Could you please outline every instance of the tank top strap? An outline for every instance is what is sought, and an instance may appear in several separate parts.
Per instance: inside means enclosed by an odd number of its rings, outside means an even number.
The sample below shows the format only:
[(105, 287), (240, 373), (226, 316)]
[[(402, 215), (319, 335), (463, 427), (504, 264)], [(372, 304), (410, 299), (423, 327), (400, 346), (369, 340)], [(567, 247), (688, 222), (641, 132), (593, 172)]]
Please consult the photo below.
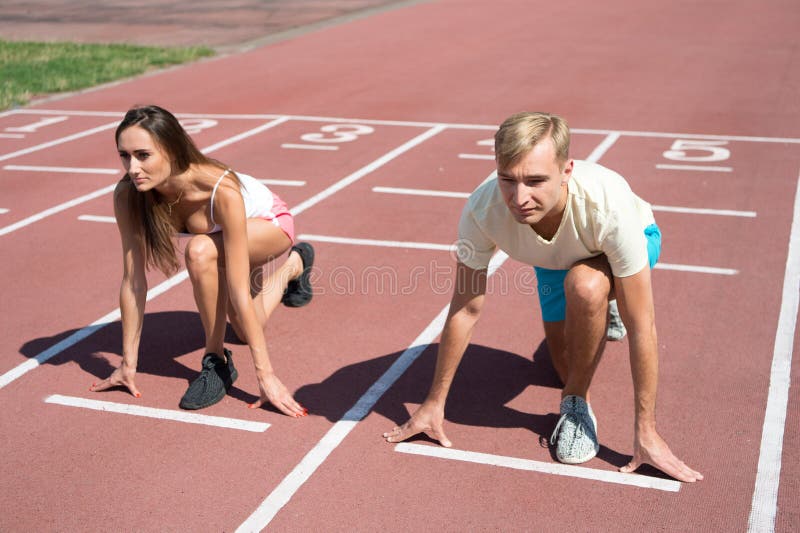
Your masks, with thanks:
[(219, 185), (224, 177), (231, 171), (228, 167), (222, 174), (217, 181), (212, 191), (210, 203), (210, 220), (216, 227), (216, 223), (214, 217), (214, 201), (215, 195)]

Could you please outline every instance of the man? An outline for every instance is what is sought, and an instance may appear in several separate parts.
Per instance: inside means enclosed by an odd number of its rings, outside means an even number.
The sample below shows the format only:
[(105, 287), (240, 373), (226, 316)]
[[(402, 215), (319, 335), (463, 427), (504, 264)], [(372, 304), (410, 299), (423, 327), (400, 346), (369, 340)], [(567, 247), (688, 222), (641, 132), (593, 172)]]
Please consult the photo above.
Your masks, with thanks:
[(631, 472), (646, 462), (679, 480), (691, 483), (704, 477), (676, 458), (656, 430), (655, 420), (658, 356), (650, 271), (660, 252), (660, 234), (649, 205), (636, 196), (621, 176), (597, 164), (569, 159), (569, 129), (564, 119), (545, 113), (519, 113), (508, 118), (494, 135), (498, 179), (487, 181), (472, 193), (459, 222), (459, 250), (455, 288), (439, 348), (434, 379), (426, 400), (407, 422), (382, 435), (390, 442), (399, 442), (423, 431), (446, 447), (452, 446), (443, 429), (445, 402), (452, 380), (480, 315), (486, 291), (487, 268), (492, 254), (499, 248), (518, 261), (535, 266), (546, 339), (553, 363), (563, 385), (560, 418), (551, 438), (558, 460), (567, 463), (583, 463), (598, 453), (597, 422), (589, 403), (589, 387), (607, 339), (609, 301), (615, 298), (628, 331), (635, 398), (635, 435), (633, 459), (620, 471)]

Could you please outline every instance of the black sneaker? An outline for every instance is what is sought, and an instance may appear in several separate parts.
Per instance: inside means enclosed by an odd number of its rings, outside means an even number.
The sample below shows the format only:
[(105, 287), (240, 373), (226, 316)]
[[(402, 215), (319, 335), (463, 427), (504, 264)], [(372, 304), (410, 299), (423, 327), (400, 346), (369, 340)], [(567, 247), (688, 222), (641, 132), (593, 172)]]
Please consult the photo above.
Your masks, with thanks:
[(287, 288), (284, 292), (282, 297), (281, 302), (288, 307), (301, 307), (306, 305), (311, 301), (313, 294), (310, 279), (310, 272), (314, 262), (315, 253), (313, 248), (309, 243), (301, 242), (291, 248), (292, 251), (296, 251), (300, 256), (303, 264), (303, 270), (300, 276), (288, 282)]
[(209, 353), (204, 356), (202, 363), (202, 370), (199, 376), (190, 384), (179, 405), (182, 409), (193, 410), (201, 409), (212, 405), (220, 401), (238, 377), (238, 373), (234, 366), (232, 359), (232, 353), (224, 348), (224, 352), (227, 362), (214, 353)]

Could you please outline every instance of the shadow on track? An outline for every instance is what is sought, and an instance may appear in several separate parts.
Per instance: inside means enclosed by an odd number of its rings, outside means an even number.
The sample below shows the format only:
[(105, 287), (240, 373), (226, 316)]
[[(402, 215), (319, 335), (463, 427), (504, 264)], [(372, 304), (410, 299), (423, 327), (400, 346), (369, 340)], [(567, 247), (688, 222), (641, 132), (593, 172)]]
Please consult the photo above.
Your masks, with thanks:
[[(145, 313), (140, 345), (137, 374), (147, 374), (170, 377), (185, 380), (187, 384), (198, 376), (201, 368), (201, 356), (185, 363), (176, 359), (201, 349), (205, 346), (201, 321), (197, 312), (181, 311), (164, 312)], [(87, 387), (94, 379), (101, 380), (109, 376), (121, 360), (109, 360), (105, 354), (115, 354), (121, 357), (121, 341), (122, 335), (121, 322), (115, 321), (97, 331), (48, 360), (43, 364), (58, 365), (75, 361), (87, 374)], [(28, 341), (20, 349), (20, 353), (32, 359), (80, 330), (69, 330), (49, 337), (42, 337)], [(245, 392), (234, 385), (229, 392), (230, 396), (245, 402), (251, 403), (258, 399), (255, 395)], [(236, 364), (250, 363), (250, 357), (245, 345), (244, 349), (234, 349)], [(225, 340), (226, 344), (241, 344), (232, 333), (229, 326)], [(121, 386), (109, 390), (124, 390)]]

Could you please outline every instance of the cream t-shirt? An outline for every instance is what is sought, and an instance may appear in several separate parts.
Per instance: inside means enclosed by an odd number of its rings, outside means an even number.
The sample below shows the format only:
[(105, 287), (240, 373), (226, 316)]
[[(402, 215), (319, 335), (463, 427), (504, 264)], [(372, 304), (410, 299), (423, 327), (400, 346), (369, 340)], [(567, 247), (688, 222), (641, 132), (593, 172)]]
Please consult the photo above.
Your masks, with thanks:
[(622, 176), (598, 164), (576, 160), (571, 178), (568, 183), (568, 198), (560, 226), (552, 239), (548, 241), (537, 234), (529, 225), (518, 223), (509, 211), (501, 195), (496, 177), (479, 186), (471, 195), (460, 218), (457, 251), (459, 261), (474, 269), (486, 269), (496, 249), (500, 249), (519, 262), (548, 269), (568, 269), (578, 261), (602, 254), (607, 256), (613, 275), (617, 277), (626, 277), (637, 273), (643, 269), (648, 261), (647, 245), (643, 230), (655, 221), (650, 205), (635, 195)]

